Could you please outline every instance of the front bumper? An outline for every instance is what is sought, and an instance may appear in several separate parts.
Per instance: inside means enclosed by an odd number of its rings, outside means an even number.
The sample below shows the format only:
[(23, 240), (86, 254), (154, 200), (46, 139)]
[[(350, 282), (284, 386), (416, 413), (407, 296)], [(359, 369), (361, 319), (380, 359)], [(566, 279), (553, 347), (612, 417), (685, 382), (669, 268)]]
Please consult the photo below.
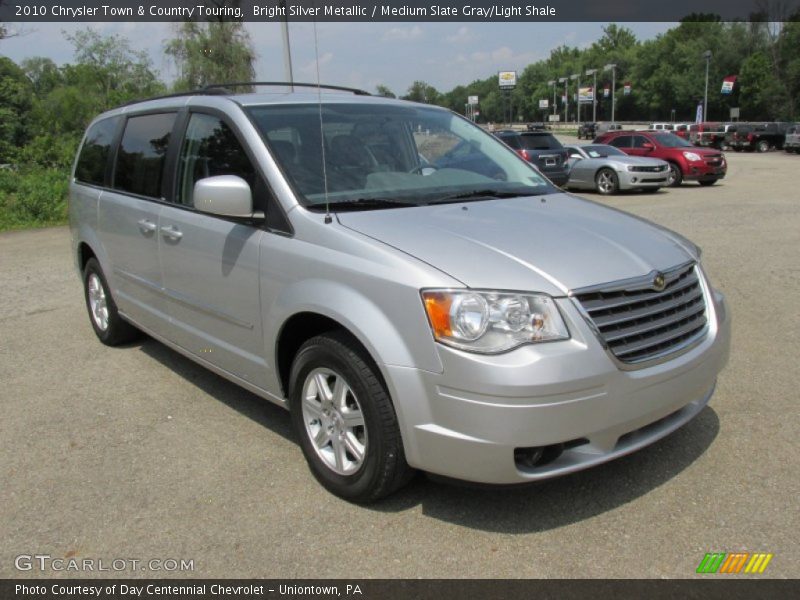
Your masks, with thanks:
[(661, 172), (631, 172), (626, 170), (617, 172), (620, 190), (651, 188), (659, 188), (667, 185), (669, 172), (668, 170)]
[[(706, 297), (710, 325), (707, 337), (691, 350), (666, 362), (636, 370), (622, 370), (603, 348), (569, 298), (558, 301), (573, 337), (569, 341), (525, 346), (505, 354), (489, 356), (471, 354), (440, 346), (439, 350), (444, 368), (442, 374), (400, 367), (388, 367), (390, 389), (395, 399), (409, 465), (450, 478), (484, 483), (513, 484), (548, 478), (580, 470), (634, 451), (665, 436), (698, 414), (711, 398), (718, 374), (729, 358), (730, 323), (723, 296), (714, 291)], [(515, 450), (564, 444), (566, 448), (555, 461), (529, 468), (515, 458)]]
[(692, 181), (710, 179), (723, 179), (727, 172), (727, 162), (717, 165), (710, 165), (703, 162), (688, 162), (682, 178), (687, 181)]

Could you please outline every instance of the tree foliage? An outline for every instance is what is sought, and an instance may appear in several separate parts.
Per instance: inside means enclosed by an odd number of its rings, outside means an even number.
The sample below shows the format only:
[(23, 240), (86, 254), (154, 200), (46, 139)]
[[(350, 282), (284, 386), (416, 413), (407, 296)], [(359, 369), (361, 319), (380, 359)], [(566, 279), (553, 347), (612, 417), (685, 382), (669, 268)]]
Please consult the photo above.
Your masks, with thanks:
[(165, 50), (166, 54), (171, 57), (178, 70), (178, 76), (174, 86), (176, 91), (183, 91), (195, 89), (211, 84), (230, 82), (244, 82), (253, 81), (255, 77), (254, 63), (256, 56), (248, 34), (241, 22), (214, 22), (208, 23), (186, 22), (177, 26), (176, 37), (167, 43)]

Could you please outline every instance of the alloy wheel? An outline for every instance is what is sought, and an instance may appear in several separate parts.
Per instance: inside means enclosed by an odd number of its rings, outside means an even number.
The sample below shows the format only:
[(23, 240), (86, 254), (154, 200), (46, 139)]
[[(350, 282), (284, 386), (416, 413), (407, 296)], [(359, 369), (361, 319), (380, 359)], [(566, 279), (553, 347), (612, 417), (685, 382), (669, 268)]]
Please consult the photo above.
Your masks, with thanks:
[(316, 453), (329, 469), (340, 475), (352, 475), (360, 469), (366, 457), (367, 445), (367, 432), (365, 420), (358, 400), (350, 386), (341, 375), (327, 368), (316, 368), (307, 375), (302, 390), (302, 416), (306, 432)]
[(109, 320), (109, 312), (105, 290), (99, 276), (95, 273), (90, 273), (88, 280), (88, 294), (91, 313), (94, 322), (98, 329), (105, 332), (108, 328)]

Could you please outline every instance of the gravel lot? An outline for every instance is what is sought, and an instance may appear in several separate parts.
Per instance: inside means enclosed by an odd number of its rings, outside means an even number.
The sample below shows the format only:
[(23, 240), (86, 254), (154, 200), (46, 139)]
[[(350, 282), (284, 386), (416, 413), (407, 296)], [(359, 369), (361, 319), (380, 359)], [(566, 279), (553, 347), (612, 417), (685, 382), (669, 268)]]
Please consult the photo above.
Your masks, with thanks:
[[(800, 157), (773, 152), (765, 155), (729, 153), (729, 178), (709, 189), (692, 184), (653, 195), (626, 195), (602, 201), (669, 226), (702, 245), (711, 280), (727, 294), (734, 320), (733, 354), (709, 407), (683, 429), (639, 453), (589, 471), (529, 487), (509, 489), (473, 489), (448, 486), (419, 477), (408, 488), (380, 504), (365, 508), (348, 504), (324, 492), (310, 474), (292, 434), (288, 414), (216, 376), (153, 341), (116, 349), (105, 348), (94, 338), (83, 303), (80, 283), (73, 269), (66, 227), (0, 235), (0, 374), (3, 416), (0, 422), (0, 577), (39, 576), (14, 569), (14, 557), (22, 553), (84, 558), (194, 559), (194, 577), (692, 577), (704, 553), (712, 551), (771, 552), (775, 555), (764, 577), (800, 577), (798, 422), (800, 391), (800, 203), (796, 176)], [(118, 574), (125, 577), (170, 575), (128, 570)]]

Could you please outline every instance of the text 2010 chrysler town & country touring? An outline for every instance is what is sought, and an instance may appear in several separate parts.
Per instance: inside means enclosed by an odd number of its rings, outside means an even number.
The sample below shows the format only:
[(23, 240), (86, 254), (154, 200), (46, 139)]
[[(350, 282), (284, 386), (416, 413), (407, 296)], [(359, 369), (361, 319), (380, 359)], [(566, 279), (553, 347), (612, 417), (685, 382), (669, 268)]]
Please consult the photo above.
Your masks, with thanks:
[(90, 125), (76, 160), (69, 209), (75, 260), (82, 276), (91, 324), (102, 343), (119, 344), (142, 331), (247, 389), (289, 409), (304, 454), (316, 478), (332, 492), (353, 501), (370, 502), (397, 489), (418, 469), (450, 478), (496, 484), (527, 482), (569, 473), (632, 452), (670, 433), (699, 413), (708, 402), (728, 355), (730, 322), (723, 296), (710, 285), (694, 243), (642, 219), (561, 192), (503, 143), (449, 110), (338, 90), (310, 93), (273, 88), (269, 93), (203, 92), (136, 103), (104, 113)]

